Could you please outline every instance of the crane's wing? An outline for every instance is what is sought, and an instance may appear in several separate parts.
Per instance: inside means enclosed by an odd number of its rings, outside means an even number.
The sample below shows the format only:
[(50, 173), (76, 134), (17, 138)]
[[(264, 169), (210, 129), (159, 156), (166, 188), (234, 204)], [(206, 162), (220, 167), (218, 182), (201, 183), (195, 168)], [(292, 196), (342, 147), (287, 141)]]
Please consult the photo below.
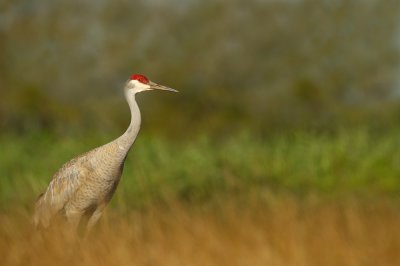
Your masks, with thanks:
[(40, 195), (36, 203), (35, 209), (34, 222), (35, 226), (41, 225), (47, 228), (53, 216), (62, 210), (65, 205), (82, 184), (90, 169), (86, 154), (80, 156), (71, 160), (62, 166), (54, 175), (46, 191)]

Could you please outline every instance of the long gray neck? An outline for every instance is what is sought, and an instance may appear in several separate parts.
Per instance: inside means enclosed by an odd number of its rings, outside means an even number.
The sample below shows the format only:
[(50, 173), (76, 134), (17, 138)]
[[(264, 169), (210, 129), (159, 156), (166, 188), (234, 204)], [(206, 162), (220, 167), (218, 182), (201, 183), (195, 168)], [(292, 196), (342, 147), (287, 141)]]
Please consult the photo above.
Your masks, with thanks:
[(120, 136), (117, 140), (118, 148), (122, 151), (127, 153), (133, 144), (139, 132), (141, 123), (141, 116), (139, 108), (135, 99), (135, 93), (130, 90), (126, 90), (125, 93), (125, 97), (128, 103), (130, 109), (131, 115), (131, 120), (130, 124), (128, 128), (123, 135)]

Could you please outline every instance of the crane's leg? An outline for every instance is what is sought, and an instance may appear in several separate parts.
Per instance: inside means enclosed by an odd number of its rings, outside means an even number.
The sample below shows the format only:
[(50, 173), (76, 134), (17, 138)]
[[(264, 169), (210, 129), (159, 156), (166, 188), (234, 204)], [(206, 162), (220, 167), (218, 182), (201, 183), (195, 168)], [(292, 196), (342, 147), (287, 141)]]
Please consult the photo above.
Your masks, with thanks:
[(85, 237), (87, 237), (92, 229), (93, 229), (93, 227), (97, 222), (101, 216), (103, 212), (105, 206), (98, 206), (91, 216), (88, 221), (86, 230), (85, 235)]
[(78, 232), (78, 227), (82, 216), (82, 212), (78, 211), (71, 210), (67, 210), (66, 212), (66, 216), (70, 227), (74, 232)]

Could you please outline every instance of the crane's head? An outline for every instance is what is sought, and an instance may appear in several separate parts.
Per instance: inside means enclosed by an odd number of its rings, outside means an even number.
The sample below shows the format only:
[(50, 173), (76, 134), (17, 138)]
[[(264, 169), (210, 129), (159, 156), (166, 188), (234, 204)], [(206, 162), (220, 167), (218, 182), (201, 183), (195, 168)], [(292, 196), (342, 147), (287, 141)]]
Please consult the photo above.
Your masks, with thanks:
[(161, 85), (158, 84), (151, 81), (145, 76), (141, 74), (133, 74), (128, 81), (126, 87), (127, 90), (133, 90), (134, 93), (136, 93), (149, 90), (165, 90), (167, 91), (178, 92), (178, 91), (168, 87)]

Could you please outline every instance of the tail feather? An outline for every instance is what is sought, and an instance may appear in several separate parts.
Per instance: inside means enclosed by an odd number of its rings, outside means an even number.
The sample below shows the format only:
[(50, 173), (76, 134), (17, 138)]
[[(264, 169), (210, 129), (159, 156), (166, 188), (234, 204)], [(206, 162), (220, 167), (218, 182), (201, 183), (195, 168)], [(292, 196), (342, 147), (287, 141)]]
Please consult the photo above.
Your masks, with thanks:
[(44, 199), (44, 193), (41, 193), (38, 197), (38, 198), (35, 205), (35, 212), (33, 218), (33, 223), (36, 228), (38, 228), (42, 227), (47, 228), (49, 225), (49, 217), (48, 212), (46, 209), (46, 203)]

